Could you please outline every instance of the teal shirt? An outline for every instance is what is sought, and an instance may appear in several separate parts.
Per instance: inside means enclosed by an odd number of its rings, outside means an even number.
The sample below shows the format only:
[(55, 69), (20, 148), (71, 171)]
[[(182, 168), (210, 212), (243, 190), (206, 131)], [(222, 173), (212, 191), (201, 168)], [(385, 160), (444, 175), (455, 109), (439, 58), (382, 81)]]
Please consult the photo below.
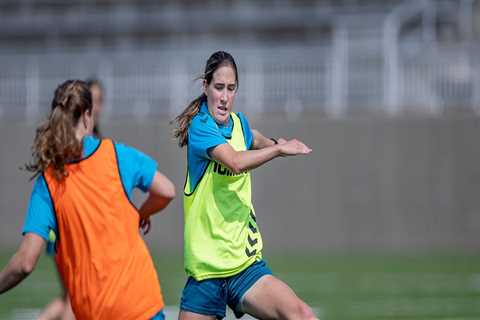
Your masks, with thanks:
[[(231, 118), (226, 126), (216, 123), (211, 115), (209, 114), (207, 104), (204, 102), (201, 106), (199, 112), (192, 120), (188, 129), (188, 140), (187, 161), (188, 171), (190, 178), (190, 186), (193, 190), (195, 188), (206, 169), (210, 160), (209, 151), (218, 145), (226, 143), (227, 139), (231, 138), (234, 125)], [(247, 118), (241, 113), (236, 113), (240, 120), (247, 149), (251, 149), (253, 142), (253, 136)]]
[[(131, 199), (133, 191), (136, 187), (145, 192), (149, 189), (158, 165), (155, 160), (134, 148), (118, 143), (113, 143), (118, 156), (118, 162), (121, 179), (128, 196)], [(52, 201), (49, 194), (44, 177), (40, 175), (35, 181), (28, 206), (27, 213), (23, 229), (22, 234), (32, 232), (40, 236), (48, 242), (50, 229), (57, 233), (57, 224)], [(87, 157), (93, 153), (99, 145), (100, 140), (93, 136), (86, 136), (83, 140), (83, 157)]]

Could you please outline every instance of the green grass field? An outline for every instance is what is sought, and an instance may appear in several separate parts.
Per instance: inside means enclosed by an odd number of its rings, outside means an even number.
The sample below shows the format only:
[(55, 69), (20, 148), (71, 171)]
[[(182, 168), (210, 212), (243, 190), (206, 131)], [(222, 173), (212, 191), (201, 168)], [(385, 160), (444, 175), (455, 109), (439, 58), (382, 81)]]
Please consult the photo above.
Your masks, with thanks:
[[(286, 282), (308, 303), (315, 308), (321, 319), (327, 320), (368, 319), (450, 319), (480, 319), (480, 256), (365, 256), (274, 256), (267, 259), (275, 274)], [(10, 320), (31, 319), (35, 313), (60, 291), (52, 261), (43, 256), (33, 274), (18, 287), (0, 297), (0, 319)], [(177, 306), (185, 280), (180, 257), (173, 255), (164, 255), (155, 257), (166, 302), (170, 306)], [(6, 253), (0, 255), (1, 267), (5, 265), (10, 255)]]

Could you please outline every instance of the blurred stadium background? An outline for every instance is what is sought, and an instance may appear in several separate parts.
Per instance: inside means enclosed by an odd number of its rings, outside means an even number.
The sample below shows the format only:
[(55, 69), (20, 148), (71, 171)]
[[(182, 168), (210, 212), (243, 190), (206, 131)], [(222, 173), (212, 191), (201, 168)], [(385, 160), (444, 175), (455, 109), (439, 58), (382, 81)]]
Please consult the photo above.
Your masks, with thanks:
[[(314, 148), (310, 157), (277, 160), (253, 173), (254, 202), (265, 242), (265, 255), (276, 272), (316, 309), (322, 319), (480, 319), (480, 196), (480, 145), (477, 138), (480, 133), (480, 6), (477, 0), (424, 0), (414, 1), (348, 0), (181, 1), (125, 0), (0, 0), (0, 134), (3, 138), (0, 160), (0, 262), (4, 265), (20, 241), (20, 233), (31, 187), (27, 174), (18, 170), (29, 158), (35, 128), (47, 114), (54, 88), (67, 78), (98, 77), (106, 88), (101, 127), (104, 134), (144, 150), (159, 160), (159, 168), (176, 182), (179, 196), (162, 217), (156, 217), (147, 240), (158, 263), (162, 286), (173, 313), (185, 280), (181, 265), (182, 221), (181, 191), (185, 172), (185, 155), (172, 140), (170, 122), (200, 90), (200, 81), (193, 81), (203, 70), (207, 57), (219, 48), (233, 54), (239, 67), (240, 86), (235, 108), (247, 114), (253, 126), (270, 136), (299, 137)], [(33, 275), (15, 290), (0, 297), (0, 319), (31, 319), (59, 290), (51, 261), (44, 258)]]

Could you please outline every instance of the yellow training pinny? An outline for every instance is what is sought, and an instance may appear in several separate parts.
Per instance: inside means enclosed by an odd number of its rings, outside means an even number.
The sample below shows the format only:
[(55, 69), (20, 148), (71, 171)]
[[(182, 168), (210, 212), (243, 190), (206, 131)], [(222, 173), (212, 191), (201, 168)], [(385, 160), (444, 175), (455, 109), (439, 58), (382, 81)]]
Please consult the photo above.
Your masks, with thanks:
[[(249, 171), (234, 175), (228, 168), (211, 159), (204, 174), (196, 186), (194, 190), (190, 190), (190, 184), (188, 172), (184, 190), (184, 214), (185, 218), (184, 241), (184, 260), (186, 273), (199, 281), (210, 278), (228, 277), (241, 272), (257, 260), (261, 259), (262, 239), (257, 224), (251, 198), (251, 179)], [(229, 121), (233, 121), (232, 137), (227, 141), (235, 151), (247, 151), (240, 119), (236, 114), (232, 113)]]

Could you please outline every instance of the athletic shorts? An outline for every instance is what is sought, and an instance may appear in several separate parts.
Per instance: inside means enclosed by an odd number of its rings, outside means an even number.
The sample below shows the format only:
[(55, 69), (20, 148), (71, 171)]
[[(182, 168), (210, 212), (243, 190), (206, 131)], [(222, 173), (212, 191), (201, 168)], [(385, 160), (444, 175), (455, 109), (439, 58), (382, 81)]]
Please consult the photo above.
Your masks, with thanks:
[(226, 315), (226, 306), (228, 305), (234, 312), (236, 317), (239, 318), (245, 314), (239, 308), (246, 292), (263, 276), (272, 274), (270, 269), (262, 259), (254, 263), (243, 271), (231, 277), (206, 279), (201, 281), (197, 281), (193, 278), (189, 277), (182, 293), (180, 308), (181, 310), (206, 315), (212, 315), (219, 319), (223, 319)]

